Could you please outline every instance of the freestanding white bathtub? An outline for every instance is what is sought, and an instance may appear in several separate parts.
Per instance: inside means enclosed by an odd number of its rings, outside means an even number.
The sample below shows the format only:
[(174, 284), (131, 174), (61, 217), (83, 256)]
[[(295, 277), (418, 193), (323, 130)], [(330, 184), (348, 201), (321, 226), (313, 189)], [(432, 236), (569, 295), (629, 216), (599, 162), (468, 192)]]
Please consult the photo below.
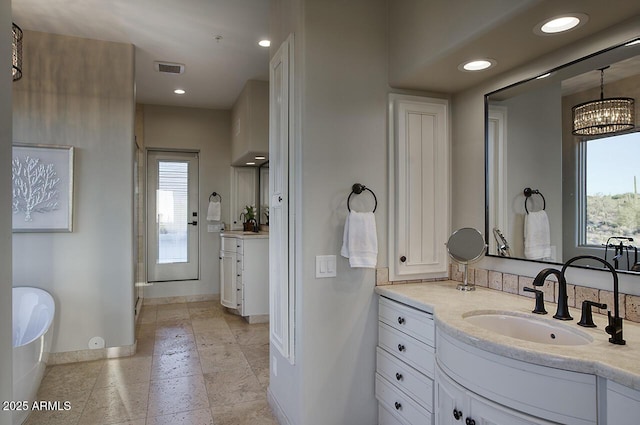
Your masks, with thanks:
[[(47, 292), (41, 289), (33, 287), (13, 287), (12, 314), (13, 322), (13, 401), (21, 403), (28, 402), (25, 406), (30, 406), (36, 398), (37, 392), (44, 374), (52, 337), (52, 325), (55, 312), (55, 305), (53, 297)], [(29, 410), (14, 410), (13, 417), (13, 425), (21, 425), (29, 414)]]

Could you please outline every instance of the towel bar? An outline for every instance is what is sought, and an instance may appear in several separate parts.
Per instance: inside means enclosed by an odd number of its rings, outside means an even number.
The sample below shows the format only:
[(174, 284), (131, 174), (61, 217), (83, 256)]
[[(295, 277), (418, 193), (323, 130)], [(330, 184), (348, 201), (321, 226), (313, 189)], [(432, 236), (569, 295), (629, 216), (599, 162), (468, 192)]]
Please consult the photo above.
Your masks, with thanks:
[(525, 188), (523, 192), (525, 197), (524, 205), (526, 213), (528, 214), (529, 212), (527, 206), (527, 200), (534, 194), (541, 196), (543, 201), (543, 205), (542, 210), (546, 210), (546, 201), (542, 193), (538, 190), (534, 190), (530, 188)]
[(211, 195), (210, 194), (209, 201), (210, 201), (217, 196), (220, 200), (220, 202), (222, 202), (222, 198), (221, 195), (214, 191)]
[(350, 206), (350, 200), (353, 194), (360, 194), (365, 190), (369, 191), (373, 196), (374, 198), (375, 204), (373, 210), (373, 212), (375, 212), (377, 208), (377, 198), (374, 192), (370, 189), (366, 187), (366, 186), (359, 183), (355, 183), (352, 187), (352, 190), (347, 200), (347, 207), (349, 211), (351, 211)]

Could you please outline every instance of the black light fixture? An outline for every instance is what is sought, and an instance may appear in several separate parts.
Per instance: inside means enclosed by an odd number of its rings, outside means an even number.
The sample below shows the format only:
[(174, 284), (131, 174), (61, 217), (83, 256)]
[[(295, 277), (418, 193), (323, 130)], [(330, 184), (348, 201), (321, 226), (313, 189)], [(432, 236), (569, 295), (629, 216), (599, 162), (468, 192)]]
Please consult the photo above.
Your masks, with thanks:
[(22, 46), (23, 32), (20, 27), (13, 23), (12, 24), (12, 67), (13, 81), (16, 81), (22, 78), (22, 61), (23, 63)]
[(610, 67), (599, 68), (601, 73), (600, 92), (600, 99), (578, 104), (572, 108), (573, 122), (573, 129), (572, 134), (580, 136), (596, 136), (620, 132), (633, 129), (635, 126), (634, 121), (635, 117), (634, 104), (634, 99), (625, 97), (611, 98), (604, 98), (604, 70)]

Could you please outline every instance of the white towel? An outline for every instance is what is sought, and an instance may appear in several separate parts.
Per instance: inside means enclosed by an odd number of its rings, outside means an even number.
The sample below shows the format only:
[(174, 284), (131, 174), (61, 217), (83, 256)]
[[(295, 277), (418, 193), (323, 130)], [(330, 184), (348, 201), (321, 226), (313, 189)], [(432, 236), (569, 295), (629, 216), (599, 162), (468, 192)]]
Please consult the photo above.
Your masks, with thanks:
[(207, 220), (210, 221), (220, 221), (221, 217), (221, 203), (218, 201), (213, 201), (213, 200), (209, 202), (209, 203), (207, 215)]
[(341, 251), (342, 256), (349, 259), (351, 268), (375, 268), (377, 263), (377, 256), (378, 252), (375, 216), (372, 212), (361, 212), (351, 211), (347, 217), (343, 237), (343, 245)]
[(551, 257), (550, 234), (550, 229), (548, 217), (544, 210), (532, 212), (525, 215), (524, 228), (524, 254), (527, 259), (543, 259)]

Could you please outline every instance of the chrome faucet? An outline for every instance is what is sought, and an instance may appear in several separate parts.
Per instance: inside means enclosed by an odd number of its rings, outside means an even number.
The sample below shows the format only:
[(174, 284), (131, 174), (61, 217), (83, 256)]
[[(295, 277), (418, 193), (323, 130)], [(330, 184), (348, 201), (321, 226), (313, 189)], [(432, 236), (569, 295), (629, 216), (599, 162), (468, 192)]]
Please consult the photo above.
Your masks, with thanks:
[(568, 305), (567, 284), (564, 275), (564, 266), (562, 271), (552, 268), (546, 268), (540, 271), (534, 279), (533, 284), (534, 287), (539, 286), (543, 286), (545, 279), (552, 274), (556, 276), (558, 283), (558, 295), (557, 310), (553, 317), (560, 320), (570, 320), (574, 319), (569, 315)]
[[(614, 267), (607, 261), (595, 256), (589, 255), (581, 255), (570, 259), (562, 266), (561, 274), (564, 281), (564, 291), (566, 296), (566, 281), (564, 277), (565, 272), (568, 266), (577, 260), (588, 259), (597, 261), (603, 264), (611, 273), (613, 277), (614, 314), (613, 318), (609, 309), (608, 313), (608, 325), (605, 329), (605, 332), (610, 335), (609, 342), (618, 345), (624, 345), (627, 343), (623, 338), (623, 319), (619, 315), (619, 293), (618, 276)], [(558, 309), (560, 309), (560, 305), (558, 305)]]

